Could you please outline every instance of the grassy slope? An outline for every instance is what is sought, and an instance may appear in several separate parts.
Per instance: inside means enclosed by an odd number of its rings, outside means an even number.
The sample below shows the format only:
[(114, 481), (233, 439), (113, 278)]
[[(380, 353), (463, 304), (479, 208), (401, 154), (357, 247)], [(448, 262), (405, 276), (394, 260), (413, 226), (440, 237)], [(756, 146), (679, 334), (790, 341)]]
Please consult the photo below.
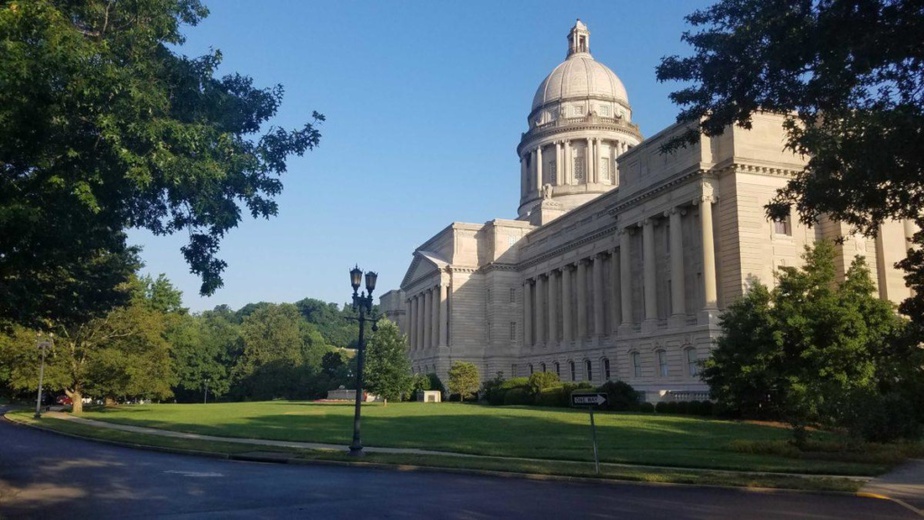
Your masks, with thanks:
[[(497, 456), (584, 461), (592, 460), (588, 414), (584, 411), (451, 404), (393, 403), (385, 407), (380, 404), (363, 406), (363, 443), (368, 446), (409, 447)], [(788, 430), (761, 425), (673, 416), (638, 414), (596, 413), (596, 422), (601, 461), (686, 467), (827, 474), (873, 475), (888, 470), (888, 465), (787, 458), (771, 455), (739, 453), (729, 450), (728, 443), (733, 440), (777, 440), (789, 438)], [(352, 405), (318, 404), (280, 401), (255, 403), (219, 403), (207, 405), (152, 405), (86, 412), (86, 418), (164, 429), (221, 436), (348, 444), (352, 433)]]

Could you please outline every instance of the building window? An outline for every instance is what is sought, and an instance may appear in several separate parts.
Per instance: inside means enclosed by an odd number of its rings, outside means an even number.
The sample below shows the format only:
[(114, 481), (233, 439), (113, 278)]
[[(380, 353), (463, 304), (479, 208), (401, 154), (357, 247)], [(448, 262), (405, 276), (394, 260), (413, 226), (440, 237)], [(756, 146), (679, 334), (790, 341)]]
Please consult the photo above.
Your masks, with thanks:
[(611, 113), (610, 106), (606, 105), (602, 105), (598, 108), (600, 108), (600, 114), (601, 116), (610, 117)]
[(611, 379), (611, 375), (610, 362), (608, 358), (604, 358), (602, 361), (603, 364), (604, 376), (607, 381)]
[(574, 175), (574, 179), (576, 183), (585, 183), (585, 173), (586, 161), (583, 155), (576, 155), (573, 160), (574, 167), (573, 168)]
[(631, 359), (633, 367), (633, 375), (637, 378), (641, 377), (642, 373), (640, 354), (637, 352), (633, 352), (631, 355)]
[(492, 301), (492, 292), (490, 288), (488, 288), (486, 294), (486, 298), (488, 303), (491, 303)]
[(686, 360), (688, 369), (688, 374), (692, 377), (697, 376), (699, 371), (699, 365), (696, 350), (693, 348), (687, 348), (685, 351)]
[(561, 377), (560, 370), (560, 364), (557, 362), (555, 362), (554, 365), (556, 375), (560, 378)]
[(547, 179), (547, 183), (555, 185), (558, 182), (556, 181), (557, 175), (557, 164), (554, 158), (552, 158), (547, 165), (545, 172)]
[(668, 368), (666, 352), (663, 350), (659, 350), (656, 352), (657, 356), (659, 375), (662, 377), (668, 377)]
[(791, 217), (788, 215), (782, 219), (773, 221), (774, 227), (774, 235), (792, 236), (791, 221)]
[(544, 363), (540, 363), (540, 368), (541, 372), (545, 373), (547, 370), (546, 364), (543, 362)]
[(592, 371), (592, 364), (590, 360), (585, 360), (586, 380), (591, 381), (593, 380)]
[(609, 159), (601, 159), (600, 170), (601, 178), (606, 181), (611, 181), (609, 169)]
[(517, 366), (516, 364), (512, 364), (511, 367), (511, 377), (517, 377), (518, 373)]
[(516, 323), (515, 321), (511, 321), (509, 325), (510, 325), (509, 332), (510, 336), (510, 340), (511, 342), (515, 342), (517, 338), (516, 329)]
[(576, 381), (576, 371), (575, 364), (573, 361), (569, 361), (569, 364), (571, 381)]
[(579, 106), (575, 106), (572, 108), (572, 112), (573, 116), (581, 116), (584, 114), (583, 107)]
[(529, 375), (532, 375), (534, 372), (534, 368), (532, 363), (528, 364)]
[(514, 288), (510, 288), (509, 293), (509, 303), (516, 303), (516, 289)]

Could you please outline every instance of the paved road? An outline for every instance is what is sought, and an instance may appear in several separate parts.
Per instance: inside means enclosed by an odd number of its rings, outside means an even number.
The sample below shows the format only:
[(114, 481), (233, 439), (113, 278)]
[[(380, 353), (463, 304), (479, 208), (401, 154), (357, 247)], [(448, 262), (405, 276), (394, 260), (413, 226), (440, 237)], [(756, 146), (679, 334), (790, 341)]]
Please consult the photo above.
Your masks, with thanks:
[(672, 519), (743, 518), (779, 518), (822, 519), (863, 518), (892, 519), (920, 517), (889, 501), (842, 496), (789, 493), (763, 493), (729, 489), (668, 486), (575, 483), (447, 474), (323, 466), (296, 466), (248, 463), (135, 450), (73, 439), (9, 424), (0, 419), (0, 517), (19, 518), (345, 518), (451, 518), (470, 519), (493, 518), (668, 518)]

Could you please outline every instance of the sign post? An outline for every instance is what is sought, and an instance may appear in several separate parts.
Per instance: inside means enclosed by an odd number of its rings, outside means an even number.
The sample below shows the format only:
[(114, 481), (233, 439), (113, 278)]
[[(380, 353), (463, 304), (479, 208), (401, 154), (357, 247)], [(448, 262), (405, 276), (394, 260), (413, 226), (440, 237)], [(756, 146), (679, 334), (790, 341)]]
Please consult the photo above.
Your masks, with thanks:
[(588, 408), (590, 416), (590, 421), (592, 432), (592, 437), (595, 467), (596, 474), (599, 474), (599, 460), (594, 417), (594, 409), (607, 403), (607, 394), (598, 392), (573, 392), (571, 395), (571, 403), (572, 407)]

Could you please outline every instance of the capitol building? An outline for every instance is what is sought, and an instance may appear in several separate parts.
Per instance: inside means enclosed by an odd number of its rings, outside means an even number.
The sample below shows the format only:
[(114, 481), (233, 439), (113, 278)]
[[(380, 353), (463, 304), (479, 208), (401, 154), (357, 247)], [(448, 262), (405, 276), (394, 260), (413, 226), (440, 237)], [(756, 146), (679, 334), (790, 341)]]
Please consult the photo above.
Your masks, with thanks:
[(800, 266), (804, 246), (820, 239), (844, 239), (837, 246), (840, 276), (857, 254), (866, 258), (881, 297), (897, 303), (911, 295), (894, 263), (903, 258), (913, 229), (909, 222), (889, 222), (874, 239), (851, 234), (847, 226), (827, 219), (807, 228), (793, 215), (782, 221), (768, 221), (763, 207), (807, 161), (786, 151), (782, 116), (756, 114), (750, 131), (737, 127), (667, 155), (659, 147), (688, 127), (677, 124), (645, 139), (633, 122), (628, 93), (617, 75), (590, 54), (590, 30), (579, 20), (567, 36), (567, 58), (540, 83), (527, 116), (528, 127), (517, 148), (521, 189), (515, 219), (495, 219), (482, 223), (453, 222), (417, 247), (400, 287), (382, 295), (380, 308), (408, 337), (408, 353), (414, 373), (437, 373), (443, 381), (453, 361), (474, 362), (484, 379), (554, 372), (565, 382), (623, 380), (644, 393), (647, 401), (705, 399), (709, 388), (699, 379), (700, 361), (708, 357), (720, 330), (717, 322), (723, 308), (743, 295), (753, 278), (772, 287), (778, 266)]

